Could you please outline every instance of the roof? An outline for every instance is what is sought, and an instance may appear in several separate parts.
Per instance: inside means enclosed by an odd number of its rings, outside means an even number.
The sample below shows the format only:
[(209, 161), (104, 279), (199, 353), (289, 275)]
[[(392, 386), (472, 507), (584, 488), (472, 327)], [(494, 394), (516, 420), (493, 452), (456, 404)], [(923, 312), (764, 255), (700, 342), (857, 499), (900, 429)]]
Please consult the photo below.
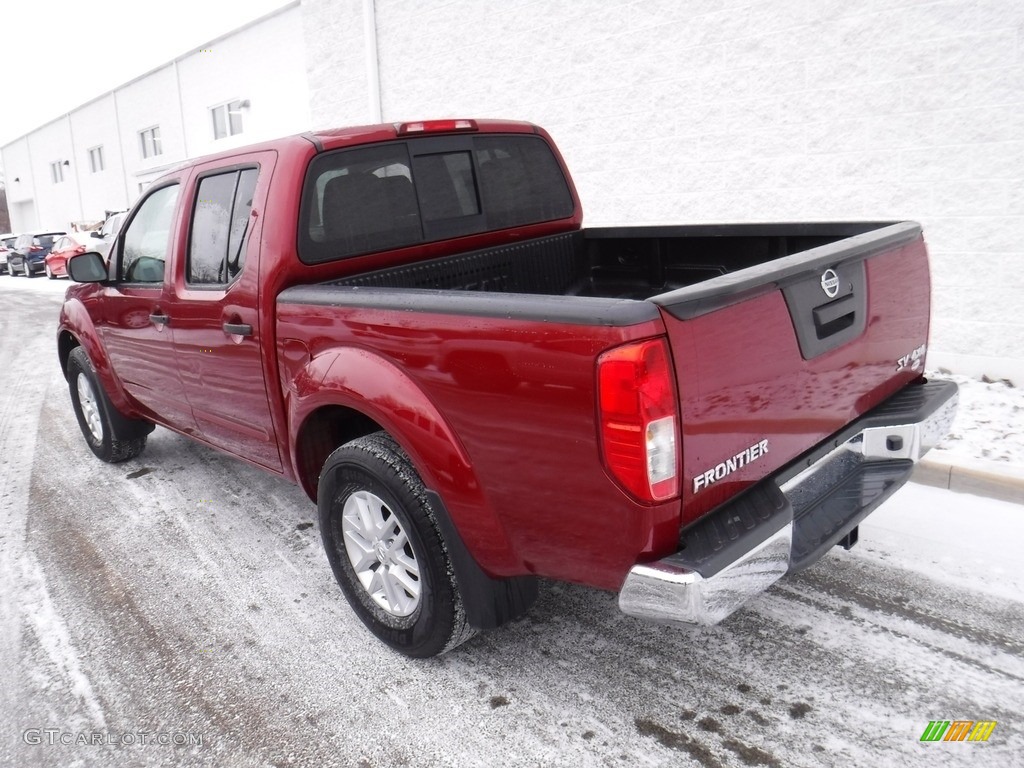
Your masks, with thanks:
[[(185, 160), (168, 167), (160, 177), (197, 165), (223, 160), (249, 153), (313, 145), (317, 152), (334, 150), (348, 146), (357, 146), (398, 139), (401, 126), (417, 122), (428, 123), (433, 121), (405, 121), (398, 122), (325, 129), (286, 136), (254, 144), (235, 147), (218, 152)], [(468, 130), (439, 131), (435, 133), (409, 133), (410, 138), (426, 135), (446, 135), (461, 134), (478, 135), (482, 133), (536, 133), (541, 130), (532, 123), (520, 121), (484, 119), (474, 121), (476, 129)], [(454, 122), (447, 118), (443, 122)]]

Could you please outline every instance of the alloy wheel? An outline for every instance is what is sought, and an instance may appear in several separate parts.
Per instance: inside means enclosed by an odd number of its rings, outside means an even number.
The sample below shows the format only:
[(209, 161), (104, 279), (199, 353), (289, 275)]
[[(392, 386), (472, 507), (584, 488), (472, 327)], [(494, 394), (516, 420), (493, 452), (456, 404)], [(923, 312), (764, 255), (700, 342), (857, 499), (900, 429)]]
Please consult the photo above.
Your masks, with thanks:
[(421, 590), (420, 567), (410, 541), (396, 515), (380, 497), (368, 491), (356, 491), (346, 499), (343, 511), (343, 532), (346, 552), (359, 582), (376, 604), (392, 615), (402, 617), (412, 615), (419, 603)]
[(92, 387), (86, 376), (80, 373), (77, 378), (77, 389), (80, 406), (88, 428), (93, 437), (100, 443), (103, 439), (103, 430), (100, 412)]

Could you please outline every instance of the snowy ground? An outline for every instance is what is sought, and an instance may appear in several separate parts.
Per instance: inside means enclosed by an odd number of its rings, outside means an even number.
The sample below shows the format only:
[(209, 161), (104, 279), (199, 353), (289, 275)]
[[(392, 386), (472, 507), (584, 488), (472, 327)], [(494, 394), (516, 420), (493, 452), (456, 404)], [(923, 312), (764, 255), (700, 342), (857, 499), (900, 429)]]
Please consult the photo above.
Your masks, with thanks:
[[(55, 359), (52, 336), (64, 283), (0, 277), (0, 711), (0, 765), (292, 765), (623, 766), (1014, 765), (1024, 753), (1024, 575), (1018, 545), (1024, 538), (1024, 507), (910, 484), (861, 526), (861, 544), (848, 554), (837, 550), (803, 574), (787, 579), (719, 627), (682, 631), (636, 621), (617, 612), (614, 595), (548, 582), (530, 616), (437, 660), (413, 662), (383, 649), (348, 610), (321, 552), (312, 505), (297, 489), (160, 429), (141, 458), (117, 467), (95, 461), (82, 442)], [(986, 424), (1019, 425), (1020, 391), (978, 382), (966, 385), (951, 454), (999, 445), (988, 435), (975, 439)], [(997, 720), (988, 743), (921, 744), (920, 734), (931, 719)], [(201, 736), (202, 745), (140, 744), (143, 734), (182, 740)], [(74, 744), (80, 737), (135, 739), (135, 744)], [(1021, 462), (1019, 447), (991, 461)], [(1010, 406), (994, 407), (994, 392)]]
[(1008, 381), (984, 381), (939, 371), (929, 372), (929, 376), (956, 381), (961, 389), (957, 418), (951, 433), (928, 457), (949, 463), (975, 466), (992, 471), (1024, 472), (1024, 388)]

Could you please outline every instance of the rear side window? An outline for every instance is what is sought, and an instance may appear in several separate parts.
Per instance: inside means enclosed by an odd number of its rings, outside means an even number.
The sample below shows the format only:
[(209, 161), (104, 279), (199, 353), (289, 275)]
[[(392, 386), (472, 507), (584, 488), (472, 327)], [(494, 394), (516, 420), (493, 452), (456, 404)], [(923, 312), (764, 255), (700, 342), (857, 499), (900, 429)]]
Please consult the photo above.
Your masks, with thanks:
[(524, 135), (459, 136), (422, 138), (330, 153), (314, 158), (307, 173), (300, 216), (299, 255), (303, 263), (314, 264), (360, 254), (567, 217), (573, 213), (573, 202), (566, 180), (548, 144), (540, 137)]
[(198, 186), (192, 221), (189, 247), (188, 280), (189, 284), (223, 285), (234, 279), (243, 267), (253, 199), (258, 173), (257, 169), (251, 168), (208, 176), (201, 179)]

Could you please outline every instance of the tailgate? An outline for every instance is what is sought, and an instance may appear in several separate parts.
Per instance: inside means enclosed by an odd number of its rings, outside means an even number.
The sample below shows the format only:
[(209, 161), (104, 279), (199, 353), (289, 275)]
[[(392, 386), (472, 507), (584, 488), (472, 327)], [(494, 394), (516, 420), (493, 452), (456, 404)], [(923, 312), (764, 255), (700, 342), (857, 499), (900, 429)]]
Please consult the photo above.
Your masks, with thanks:
[(930, 283), (925, 245), (917, 224), (901, 223), (763, 264), (652, 299), (661, 309), (671, 343), (681, 403), (684, 526), (800, 456), (922, 374), (929, 319)]

